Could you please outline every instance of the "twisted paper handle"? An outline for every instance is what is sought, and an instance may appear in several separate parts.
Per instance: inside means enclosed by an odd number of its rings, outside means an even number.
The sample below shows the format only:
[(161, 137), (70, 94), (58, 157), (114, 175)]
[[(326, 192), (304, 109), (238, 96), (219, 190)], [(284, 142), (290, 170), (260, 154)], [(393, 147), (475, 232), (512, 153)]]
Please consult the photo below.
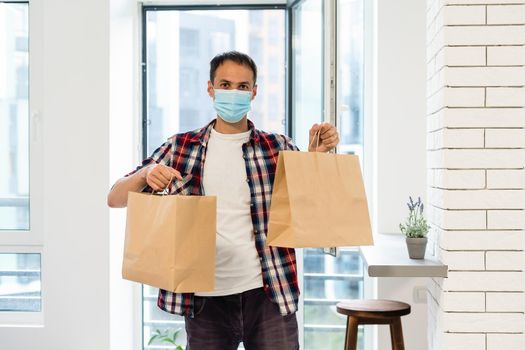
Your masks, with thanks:
[(310, 144), (309, 145), (308, 147), (309, 149), (317, 138), (317, 141), (315, 150), (316, 152), (319, 146), (320, 136), (320, 130), (317, 130)]

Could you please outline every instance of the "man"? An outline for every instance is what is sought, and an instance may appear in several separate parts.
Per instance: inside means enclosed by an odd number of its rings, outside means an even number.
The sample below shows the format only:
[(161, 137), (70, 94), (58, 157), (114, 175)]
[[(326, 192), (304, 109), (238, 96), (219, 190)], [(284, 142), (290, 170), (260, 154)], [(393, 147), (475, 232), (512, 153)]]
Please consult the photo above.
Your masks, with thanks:
[[(294, 249), (266, 247), (269, 207), (279, 150), (298, 150), (288, 137), (257, 130), (247, 116), (251, 102), (257, 94), (257, 68), (250, 56), (234, 51), (215, 56), (210, 63), (210, 79), (207, 90), (217, 112), (217, 118), (202, 129), (172, 136), (135, 170), (116, 182), (108, 196), (108, 206), (113, 207), (126, 207), (128, 191), (162, 191), (173, 181), (170, 194), (191, 195), (217, 195), (217, 224), (215, 288), (214, 292), (177, 294), (160, 289), (157, 305), (167, 312), (185, 316), (189, 350), (236, 349), (241, 341), (247, 350), (294, 350), (299, 348), (296, 315), (299, 293)], [(335, 127), (329, 124), (314, 124), (310, 130), (310, 151), (328, 152), (338, 144), (339, 138)]]

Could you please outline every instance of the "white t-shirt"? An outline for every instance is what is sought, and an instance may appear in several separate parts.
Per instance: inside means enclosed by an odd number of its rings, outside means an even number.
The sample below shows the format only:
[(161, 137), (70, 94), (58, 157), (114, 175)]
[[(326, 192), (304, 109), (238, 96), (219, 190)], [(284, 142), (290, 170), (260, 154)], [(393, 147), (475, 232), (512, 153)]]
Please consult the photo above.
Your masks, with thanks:
[(200, 292), (195, 294), (199, 296), (221, 296), (239, 293), (263, 286), (261, 272), (261, 267), (254, 240), (254, 235), (250, 209), (250, 192), (243, 155), (242, 145), (249, 140), (251, 131), (237, 134), (222, 134), (212, 129), (208, 142), (203, 172), (203, 186), (205, 195), (217, 196), (217, 224), (215, 278), (215, 290), (211, 292)]

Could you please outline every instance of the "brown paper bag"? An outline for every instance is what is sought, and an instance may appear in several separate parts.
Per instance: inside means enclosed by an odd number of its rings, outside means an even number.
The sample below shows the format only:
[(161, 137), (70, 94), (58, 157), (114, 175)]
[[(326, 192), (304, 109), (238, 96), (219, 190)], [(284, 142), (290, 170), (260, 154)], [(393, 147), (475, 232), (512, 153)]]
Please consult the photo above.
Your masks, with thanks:
[(144, 193), (129, 192), (128, 199), (125, 243), (122, 273), (123, 278), (174, 292), (191, 292), (212, 291), (214, 287), (216, 236), (216, 197), (204, 196), (191, 196), (171, 195), (161, 196)]
[(272, 246), (301, 248), (302, 247), (333, 247), (371, 245), (373, 241), (365, 191), (360, 168), (358, 155), (343, 155), (312, 152), (280, 151), (279, 155), (270, 208), (267, 244)]

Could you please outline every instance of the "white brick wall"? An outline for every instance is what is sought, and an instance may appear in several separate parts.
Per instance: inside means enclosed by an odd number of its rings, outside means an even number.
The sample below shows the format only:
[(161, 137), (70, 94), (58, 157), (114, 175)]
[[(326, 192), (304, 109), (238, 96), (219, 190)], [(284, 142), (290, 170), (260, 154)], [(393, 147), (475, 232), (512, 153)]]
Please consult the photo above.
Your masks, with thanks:
[(507, 6), (487, 6), (487, 10), (486, 17), (487, 24), (520, 24), (525, 23), (525, 5), (509, 5)]
[(517, 170), (486, 170), (487, 177), (486, 178), (487, 184), (487, 188), (495, 188), (493, 189), (502, 188), (512, 188), (516, 189), (525, 188), (525, 172), (522, 168)]
[(525, 349), (525, 254), (525, 45), (525, 0), (427, 0), (427, 89), (428, 211), (433, 249), (441, 260), (449, 266), (449, 277), (444, 279), (431, 279), (429, 284), (428, 321), (429, 349), (510, 350)]
[[(493, 66), (494, 65), (521, 65), (525, 64), (525, 46), (495, 46), (493, 47), (486, 47), (487, 53), (486, 57), (487, 59), (487, 65)], [(483, 49), (479, 47), (475, 48)]]
[(523, 333), (517, 334), (487, 334), (487, 349), (495, 349), (516, 350), (523, 350), (523, 344), (525, 344), (525, 337)]
[(486, 307), (487, 311), (492, 312), (511, 312), (516, 310), (517, 306), (523, 308), (525, 307), (525, 293), (520, 293), (506, 292), (504, 293), (492, 292), (490, 293), (486, 293)]

